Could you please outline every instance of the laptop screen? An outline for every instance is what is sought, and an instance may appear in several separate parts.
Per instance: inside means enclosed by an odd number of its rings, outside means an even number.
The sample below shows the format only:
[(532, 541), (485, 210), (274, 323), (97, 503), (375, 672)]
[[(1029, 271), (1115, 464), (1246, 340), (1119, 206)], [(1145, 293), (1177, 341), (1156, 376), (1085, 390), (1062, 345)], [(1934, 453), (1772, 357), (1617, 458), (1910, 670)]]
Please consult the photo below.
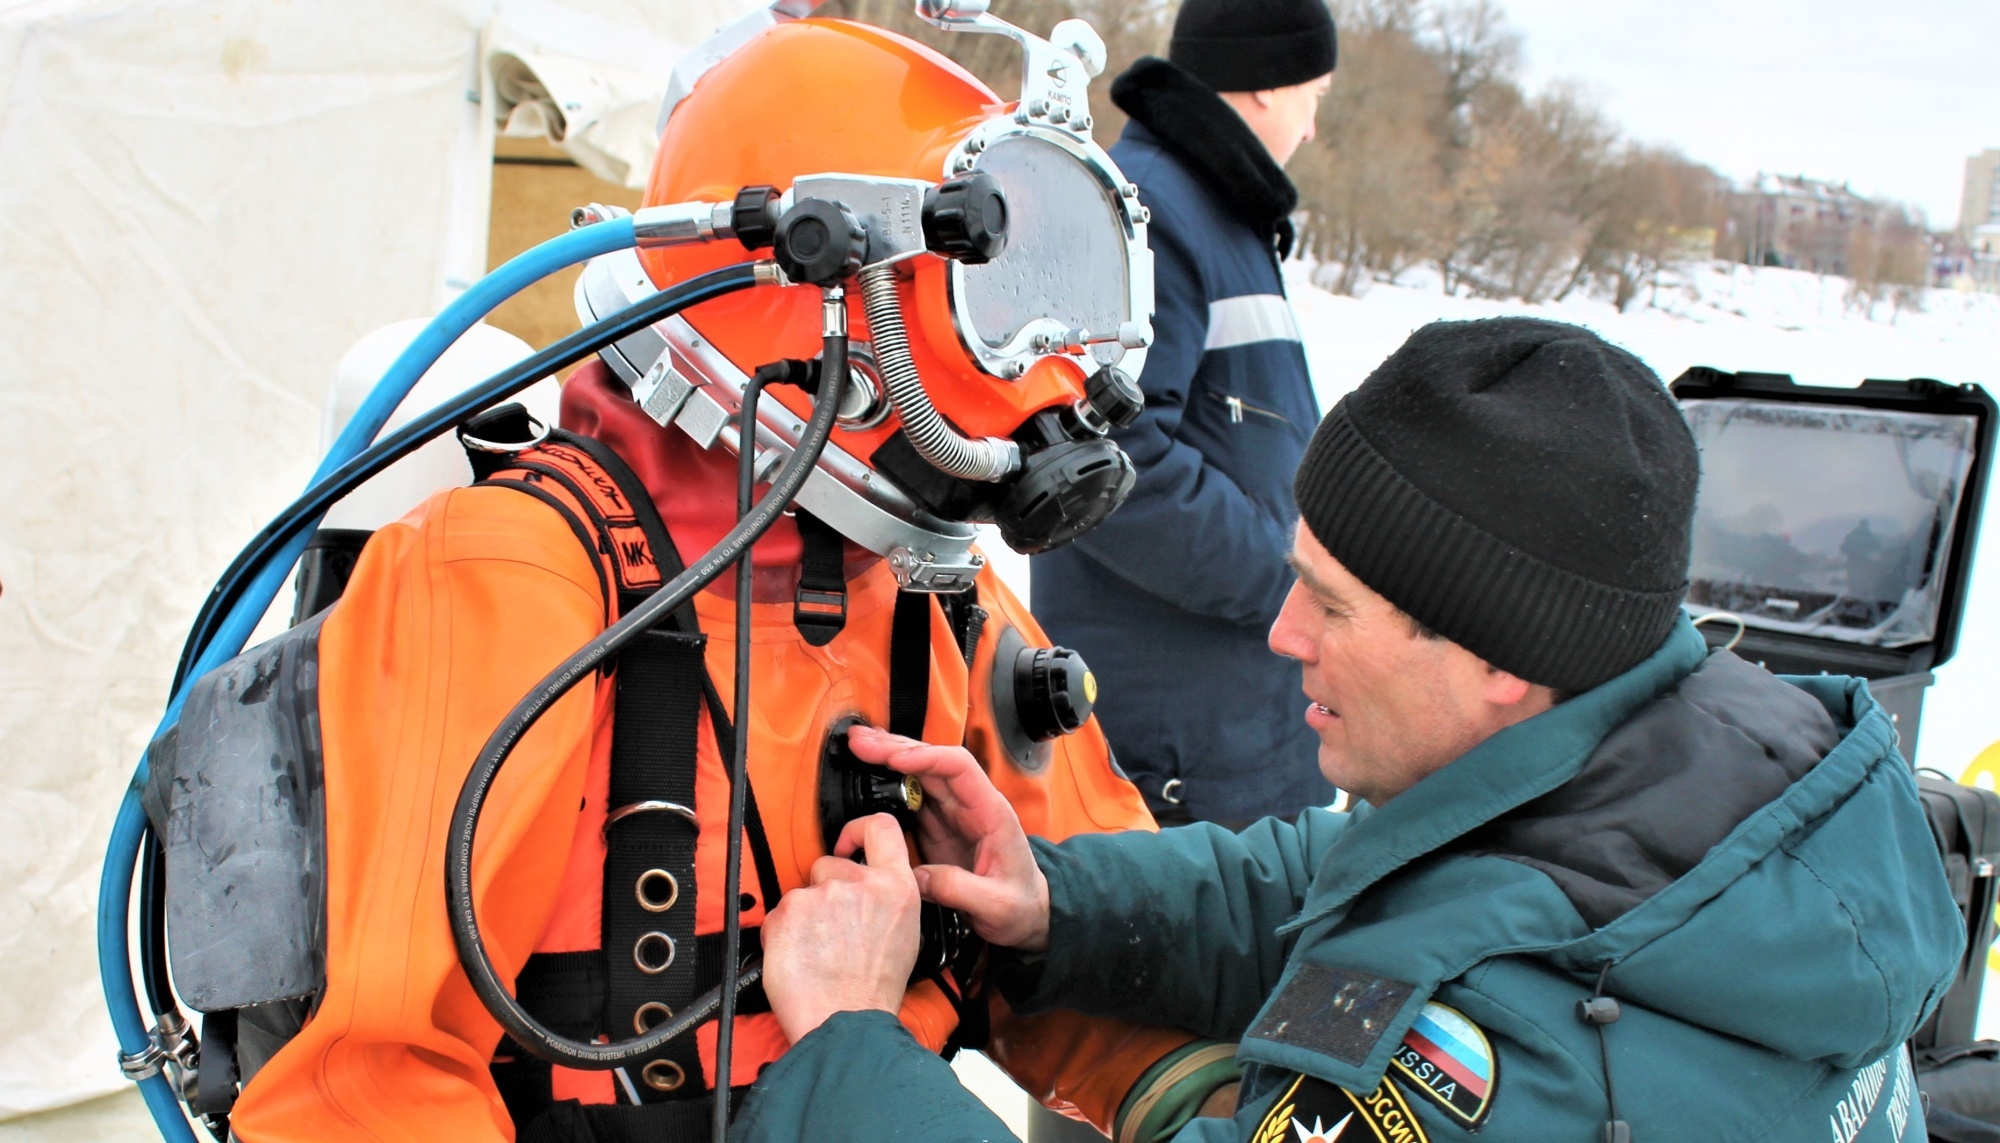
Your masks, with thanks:
[(1694, 527), (1689, 612), (1730, 612), (1754, 627), (1893, 649), (1928, 642), (1936, 635), (1952, 533), (1976, 446), (1975, 417), (1805, 405), (1791, 402), (1713, 399), (1684, 401), (1682, 407), (1702, 456), (1702, 476)]

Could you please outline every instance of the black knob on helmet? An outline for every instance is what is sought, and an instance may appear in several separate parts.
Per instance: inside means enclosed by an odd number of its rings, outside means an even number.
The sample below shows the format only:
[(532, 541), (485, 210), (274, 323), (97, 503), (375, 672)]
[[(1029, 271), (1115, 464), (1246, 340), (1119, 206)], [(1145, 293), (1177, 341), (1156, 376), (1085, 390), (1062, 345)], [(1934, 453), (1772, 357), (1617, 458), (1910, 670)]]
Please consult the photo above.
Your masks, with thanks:
[(791, 281), (820, 286), (831, 286), (855, 274), (866, 261), (868, 242), (866, 231), (845, 207), (829, 200), (809, 199), (797, 204), (778, 221), (773, 238), (774, 258)]
[(1014, 665), (1016, 714), (1023, 729), (1034, 741), (1043, 741), (1078, 730), (1090, 716), (1096, 695), (1096, 681), (1078, 652), (1062, 647), (1025, 647), (1017, 654)]
[(1087, 401), (1094, 412), (1113, 427), (1123, 428), (1132, 424), (1144, 410), (1144, 394), (1134, 379), (1118, 367), (1108, 365), (1099, 369), (1087, 382), (1085, 392)]
[(981, 264), (998, 257), (1006, 245), (1008, 208), (998, 181), (985, 172), (974, 172), (947, 180), (926, 191), (922, 211), (922, 224), (929, 251), (970, 264)]

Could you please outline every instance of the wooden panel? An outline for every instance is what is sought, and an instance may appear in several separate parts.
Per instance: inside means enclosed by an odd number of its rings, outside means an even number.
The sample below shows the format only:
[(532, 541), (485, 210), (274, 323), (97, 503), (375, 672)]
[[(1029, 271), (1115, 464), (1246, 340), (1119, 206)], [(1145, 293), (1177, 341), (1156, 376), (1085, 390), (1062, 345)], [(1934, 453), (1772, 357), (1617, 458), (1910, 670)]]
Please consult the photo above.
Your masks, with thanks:
[[(496, 141), (487, 265), (494, 267), (521, 252), (566, 230), (571, 209), (591, 201), (637, 209), (642, 193), (602, 180), (572, 162), (560, 149), (542, 140), (500, 139)], [(573, 268), (543, 280), (495, 310), (488, 322), (518, 336), (538, 349), (579, 328), (572, 299), (580, 268)]]

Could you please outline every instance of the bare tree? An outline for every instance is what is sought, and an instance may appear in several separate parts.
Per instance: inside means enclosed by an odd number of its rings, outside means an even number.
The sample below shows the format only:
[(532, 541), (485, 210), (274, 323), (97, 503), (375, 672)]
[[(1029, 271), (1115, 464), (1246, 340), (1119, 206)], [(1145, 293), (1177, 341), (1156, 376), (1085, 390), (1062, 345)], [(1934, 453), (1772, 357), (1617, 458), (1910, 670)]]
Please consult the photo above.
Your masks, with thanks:
[(1339, 292), (1351, 294), (1368, 273), (1391, 278), (1412, 264), (1429, 258), (1431, 236), (1440, 229), (1451, 199), (1437, 140), (1438, 110), (1445, 100), (1445, 74), (1414, 38), (1419, 19), (1414, 0), (1369, 0), (1345, 5), (1336, 17), (1341, 29), (1343, 59), (1334, 86), (1319, 110), (1316, 139), (1302, 149), (1289, 168), (1300, 189), (1304, 220), (1300, 249), (1334, 269), (1325, 284)]
[(1930, 238), (1921, 215), (1899, 204), (1892, 203), (1879, 206), (1868, 226), (1857, 226), (1849, 230), (1846, 257), (1850, 281), (1848, 304), (1873, 319), (1879, 304), (1886, 299), (1891, 305), (1890, 323), (1894, 324), (1904, 308), (1921, 309), (1922, 291), (1927, 282)]

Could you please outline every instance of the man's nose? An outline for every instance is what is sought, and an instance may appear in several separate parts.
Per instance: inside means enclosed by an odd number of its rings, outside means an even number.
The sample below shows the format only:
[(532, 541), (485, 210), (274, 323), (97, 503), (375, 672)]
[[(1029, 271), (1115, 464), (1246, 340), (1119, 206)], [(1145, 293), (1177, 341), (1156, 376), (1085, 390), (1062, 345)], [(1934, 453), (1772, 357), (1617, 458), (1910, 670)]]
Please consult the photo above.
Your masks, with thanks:
[(1303, 662), (1311, 650), (1311, 641), (1300, 625), (1301, 587), (1295, 583), (1289, 592), (1267, 636), (1267, 645), (1275, 655)]

